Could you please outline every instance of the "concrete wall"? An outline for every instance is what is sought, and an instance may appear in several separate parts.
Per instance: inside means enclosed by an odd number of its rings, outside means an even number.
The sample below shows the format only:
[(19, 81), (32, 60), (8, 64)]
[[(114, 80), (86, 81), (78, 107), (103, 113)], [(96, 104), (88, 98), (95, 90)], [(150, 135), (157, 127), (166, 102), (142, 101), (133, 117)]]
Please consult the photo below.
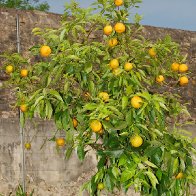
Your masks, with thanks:
[[(31, 141), (32, 145), (32, 149), (29, 151), (25, 151), (26, 161), (26, 173), (27, 189), (29, 190), (35, 189), (35, 195), (38, 196), (73, 196), (77, 195), (80, 185), (88, 179), (95, 172), (96, 158), (94, 153), (89, 154), (83, 163), (77, 160), (75, 152), (69, 161), (64, 159), (64, 149), (57, 150), (54, 143), (47, 140), (52, 137), (55, 131), (55, 128), (53, 122), (40, 121), (39, 119), (36, 119), (32, 122), (28, 122), (25, 127), (25, 141)], [(16, 110), (9, 106), (13, 101), (13, 92), (9, 89), (1, 89), (1, 83), (6, 80), (6, 75), (1, 71), (0, 76), (0, 192), (6, 196), (11, 195), (15, 195), (14, 190), (21, 181), (21, 148), (22, 150), (20, 139), (18, 114)], [(20, 17), (20, 28), (21, 32), (20, 36), (21, 40), (21, 49), (24, 55), (28, 52), (28, 48), (39, 41), (38, 38), (34, 37), (31, 32), (34, 27), (48, 27), (57, 28), (60, 23), (61, 16), (56, 14), (46, 13), (35, 11), (17, 11), (13, 9), (4, 9), (0, 8), (0, 53), (7, 51), (16, 52), (16, 14), (18, 13)], [(185, 101), (190, 103), (189, 111), (191, 112), (193, 121), (196, 117), (196, 43), (196, 32), (161, 28), (146, 26), (143, 33), (146, 37), (152, 40), (163, 37), (168, 34), (171, 35), (174, 40), (181, 44), (183, 54), (189, 54), (189, 59), (190, 69), (192, 73), (189, 87), (178, 88), (176, 91), (182, 94)], [(190, 126), (186, 128), (191, 130), (196, 137), (196, 126)], [(42, 149), (40, 148), (46, 140), (46, 142)], [(0, 64), (3, 64), (2, 60), (0, 58)], [(134, 193), (130, 193), (127, 195), (135, 195)], [(59, 133), (59, 135), (64, 135), (64, 133)], [(112, 194), (116, 196), (121, 194)]]

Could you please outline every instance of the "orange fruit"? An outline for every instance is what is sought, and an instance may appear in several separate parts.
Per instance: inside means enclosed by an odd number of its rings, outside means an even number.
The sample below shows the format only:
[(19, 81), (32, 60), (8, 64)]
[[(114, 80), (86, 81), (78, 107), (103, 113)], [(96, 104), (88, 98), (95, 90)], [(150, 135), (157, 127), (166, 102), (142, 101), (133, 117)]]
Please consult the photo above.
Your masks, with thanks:
[(155, 57), (156, 56), (156, 52), (154, 48), (150, 48), (148, 52), (151, 57)]
[(25, 143), (25, 148), (28, 150), (32, 149), (31, 148), (31, 143)]
[(64, 146), (65, 144), (65, 139), (63, 138), (57, 138), (56, 141), (56, 145), (60, 147)]
[(120, 34), (121, 33), (125, 32), (126, 28), (124, 24), (119, 22), (120, 23), (116, 23), (114, 27), (114, 30), (118, 33)]
[(117, 69), (113, 69), (112, 73), (116, 76), (121, 75), (119, 74), (123, 71), (119, 68), (115, 68)]
[(183, 174), (182, 172), (179, 172), (175, 178), (178, 179), (182, 179), (184, 175)]
[(45, 45), (41, 47), (40, 50), (40, 55), (43, 57), (48, 57), (51, 53), (51, 48), (49, 46)]
[(117, 38), (113, 38), (109, 40), (108, 43), (109, 46), (112, 47), (116, 46), (118, 43), (118, 42)]
[(74, 118), (72, 119), (73, 125), (73, 126), (75, 129), (78, 125), (78, 122), (76, 118)]
[(23, 112), (27, 112), (28, 108), (29, 107), (25, 104), (23, 104), (20, 106), (20, 110)]
[(143, 140), (141, 136), (137, 135), (135, 135), (131, 137), (130, 140), (130, 144), (134, 147), (136, 148), (141, 146), (143, 144)]
[(181, 72), (182, 73), (187, 71), (188, 70), (188, 66), (185, 64), (180, 64), (178, 69), (180, 73)]
[(114, 3), (116, 6), (120, 6), (123, 5), (123, 0), (115, 0)]
[(28, 70), (26, 69), (22, 69), (20, 72), (20, 76), (23, 77), (27, 77), (28, 73)]
[(189, 81), (187, 76), (182, 76), (181, 78), (180, 76), (179, 82), (181, 86), (183, 86), (187, 85)]
[(137, 96), (133, 96), (135, 97), (132, 97), (131, 102), (132, 107), (137, 109), (141, 107), (142, 106), (142, 102), (143, 102), (141, 98), (142, 97)]
[(105, 26), (103, 30), (105, 35), (110, 35), (112, 33), (113, 29), (111, 25), (106, 25), (108, 26)]
[(90, 98), (90, 96), (91, 96), (89, 92), (85, 92), (84, 95), (86, 98)]
[(103, 128), (97, 133), (101, 135), (104, 133)]
[(119, 67), (119, 63), (118, 59), (112, 59), (109, 64), (109, 65), (111, 69), (115, 69)]
[(102, 125), (100, 121), (98, 120), (92, 120), (90, 124), (90, 128), (91, 128), (93, 132), (98, 133), (100, 130), (101, 132), (102, 126)]
[(126, 63), (125, 63), (124, 67), (125, 71), (129, 71), (133, 69), (133, 64), (128, 62)]
[(7, 65), (6, 68), (6, 73), (9, 74), (13, 72), (14, 71), (14, 67), (11, 65)]
[(160, 75), (156, 77), (156, 82), (158, 83), (162, 83), (164, 80), (164, 76), (162, 75)]
[(171, 66), (172, 71), (178, 71), (180, 65), (177, 63), (173, 63)]
[(109, 94), (106, 92), (100, 92), (99, 94), (99, 98), (100, 98), (105, 102), (107, 102), (109, 99)]
[(109, 121), (110, 119), (109, 115), (108, 117), (105, 118), (106, 121)]
[(104, 188), (104, 184), (102, 183), (98, 183), (97, 188), (99, 190), (103, 190)]

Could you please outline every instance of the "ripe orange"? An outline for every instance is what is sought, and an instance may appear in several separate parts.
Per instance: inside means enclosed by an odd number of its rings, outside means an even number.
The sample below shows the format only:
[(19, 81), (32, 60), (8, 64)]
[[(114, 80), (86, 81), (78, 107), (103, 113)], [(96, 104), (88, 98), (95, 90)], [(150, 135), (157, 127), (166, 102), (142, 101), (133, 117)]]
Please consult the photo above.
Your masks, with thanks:
[(119, 22), (120, 23), (116, 23), (114, 27), (115, 31), (120, 34), (121, 33), (125, 32), (126, 28), (124, 24)]
[(20, 76), (23, 77), (27, 77), (28, 73), (28, 70), (26, 69), (22, 69), (20, 72)]
[(109, 121), (110, 119), (109, 115), (108, 117), (105, 118), (106, 121)]
[(141, 146), (143, 144), (143, 140), (141, 136), (137, 135), (135, 135), (131, 137), (130, 140), (130, 144), (134, 147), (136, 148)]
[(183, 174), (182, 172), (179, 172), (175, 178), (178, 179), (182, 179), (184, 175)]
[(178, 71), (180, 65), (177, 63), (173, 63), (171, 66), (172, 71)]
[(109, 99), (109, 94), (106, 92), (100, 92), (99, 94), (99, 98), (100, 98), (105, 102), (107, 102)]
[(123, 0), (115, 0), (114, 2), (116, 6), (119, 6), (123, 5)]
[(162, 75), (160, 75), (156, 77), (156, 82), (158, 83), (162, 83), (164, 80), (164, 76)]
[(99, 183), (97, 186), (98, 191), (99, 190), (103, 190), (104, 188), (104, 184), (103, 183)]
[(56, 141), (56, 145), (60, 147), (64, 146), (65, 144), (65, 139), (63, 138), (57, 138)]
[(113, 38), (109, 40), (108, 43), (109, 46), (112, 47), (116, 46), (118, 43), (118, 42), (117, 38)]
[(156, 52), (154, 48), (150, 48), (148, 52), (151, 57), (155, 57), (156, 56)]
[(13, 72), (14, 71), (14, 67), (11, 65), (7, 65), (6, 68), (6, 73), (9, 74)]
[(111, 25), (106, 25), (108, 26), (105, 26), (103, 30), (105, 35), (110, 35), (112, 33), (113, 29)]
[(179, 66), (179, 70), (178, 68), (179, 72), (181, 72), (182, 73), (187, 71), (188, 70), (188, 66), (185, 64), (180, 64)]
[(137, 109), (141, 107), (142, 106), (142, 102), (143, 102), (141, 98), (142, 97), (136, 96), (135, 96), (131, 99), (131, 103), (132, 107)]
[(103, 128), (97, 133), (101, 135), (104, 133)]
[(20, 110), (23, 112), (27, 112), (28, 108), (29, 107), (25, 104), (23, 104), (20, 106)]
[(115, 69), (119, 67), (119, 63), (118, 59), (112, 59), (109, 64), (109, 65), (111, 69)]
[(125, 63), (124, 67), (125, 71), (129, 71), (133, 69), (133, 64), (128, 62), (126, 63)]
[(85, 92), (84, 95), (86, 98), (90, 98), (91, 96), (89, 92)]
[(181, 86), (183, 86), (187, 85), (189, 81), (187, 77), (188, 76), (182, 76), (181, 78), (180, 76), (179, 82)]
[(98, 133), (100, 130), (101, 132), (102, 126), (102, 125), (100, 121), (98, 120), (92, 120), (90, 124), (90, 128), (91, 128), (93, 132)]
[(31, 148), (31, 143), (25, 143), (25, 148), (28, 150), (32, 149)]
[(51, 53), (51, 48), (49, 46), (45, 45), (41, 47), (40, 50), (40, 55), (43, 57), (48, 57)]
[(75, 129), (78, 125), (78, 122), (76, 118), (74, 118), (72, 119), (73, 125), (73, 126)]

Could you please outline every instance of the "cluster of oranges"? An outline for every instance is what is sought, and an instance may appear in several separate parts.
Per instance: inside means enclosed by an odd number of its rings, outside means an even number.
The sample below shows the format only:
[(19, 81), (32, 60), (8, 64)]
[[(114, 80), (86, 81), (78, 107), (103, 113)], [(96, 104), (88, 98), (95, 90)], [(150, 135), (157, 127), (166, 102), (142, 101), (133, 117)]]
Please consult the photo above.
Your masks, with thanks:
[[(12, 65), (7, 65), (6, 68), (6, 73), (9, 74), (13, 73), (14, 71), (14, 66)], [(24, 78), (28, 76), (28, 70), (26, 69), (21, 69), (20, 72), (20, 76)]]
[[(126, 31), (126, 27), (123, 23), (119, 22), (117, 22), (113, 27), (110, 25), (106, 25), (103, 30), (104, 34), (108, 36), (113, 35), (115, 35), (115, 33), (120, 34), (124, 33)], [(90, 122), (90, 127), (91, 129), (94, 133), (103, 134), (103, 126), (101, 121), (97, 119), (95, 119)], [(119, 68), (120, 64), (118, 59), (111, 59), (109, 63), (109, 66), (112, 71), (112, 72), (114, 75), (118, 75), (121, 73), (121, 69)], [(141, 146), (143, 144), (143, 140), (141, 136), (139, 135), (135, 135), (130, 138), (130, 143), (132, 146), (136, 148)], [(142, 105), (142, 101), (141, 97), (137, 96), (133, 96), (131, 100), (131, 106), (136, 109), (139, 109)], [(104, 102), (108, 102), (109, 100), (109, 94), (106, 92), (100, 92), (99, 94), (99, 98), (103, 100)], [(115, 36), (108, 41), (108, 45), (111, 47), (115, 47), (119, 43), (117, 38)], [(132, 70), (134, 66), (134, 64), (129, 62), (125, 62), (124, 66), (124, 70), (128, 72)], [(115, 0), (114, 3), (116, 6), (120, 6), (124, 4), (123, 0)], [(104, 188), (103, 183), (99, 183), (101, 184), (98, 184), (98, 189), (101, 190)], [(109, 120), (109, 117), (108, 117), (104, 119), (107, 121)]]
[[(62, 137), (58, 137), (60, 138), (56, 138), (56, 145), (57, 147), (61, 147), (65, 146), (65, 139)], [(72, 121), (73, 127), (76, 128), (77, 128), (78, 124), (78, 122), (76, 118), (73, 118)]]
[[(188, 66), (185, 64), (181, 64), (174, 62), (173, 64), (172, 62), (171, 69), (171, 70), (175, 72), (184, 73), (188, 71)], [(189, 81), (187, 76), (182, 76), (179, 78), (179, 82), (180, 86), (184, 86), (188, 84)], [(148, 51), (149, 55), (153, 58), (155, 58), (157, 54), (156, 55), (156, 50), (154, 48), (150, 48)], [(163, 83), (165, 79), (163, 75), (158, 75), (156, 78), (156, 82), (160, 84), (162, 84)]]
[[(51, 53), (51, 48), (48, 46), (45, 45), (41, 47), (40, 50), (40, 55), (43, 57), (48, 57)], [(10, 74), (14, 72), (14, 66), (12, 65), (7, 65), (5, 69), (5, 72), (8, 74)], [(21, 69), (20, 72), (20, 76), (23, 78), (27, 77), (29, 72), (27, 69)], [(21, 104), (20, 106), (20, 110), (23, 112), (27, 112), (28, 108), (27, 104)]]
[[(121, 69), (119, 68), (120, 64), (118, 59), (114, 59), (110, 60), (109, 66), (112, 71), (113, 74), (115, 75), (119, 75), (121, 73)], [(124, 65), (124, 70), (128, 72), (132, 70), (134, 66), (134, 64), (129, 62), (126, 62)]]
[[(188, 66), (185, 64), (180, 64), (175, 62), (175, 64), (174, 62), (171, 66), (171, 70), (175, 72), (184, 73), (188, 71)], [(183, 86), (187, 85), (189, 81), (187, 76), (183, 75), (185, 76), (181, 76), (179, 79), (179, 83), (182, 87)]]
[[(57, 139), (56, 137), (55, 143), (56, 141), (56, 146), (59, 147), (64, 147), (65, 145), (65, 139), (62, 137), (58, 137)], [(74, 129), (75, 128), (78, 126), (78, 122), (76, 118), (73, 118), (72, 121)], [(28, 142), (27, 143), (26, 142), (24, 146), (26, 150), (30, 150), (31, 148), (31, 144), (32, 143)]]

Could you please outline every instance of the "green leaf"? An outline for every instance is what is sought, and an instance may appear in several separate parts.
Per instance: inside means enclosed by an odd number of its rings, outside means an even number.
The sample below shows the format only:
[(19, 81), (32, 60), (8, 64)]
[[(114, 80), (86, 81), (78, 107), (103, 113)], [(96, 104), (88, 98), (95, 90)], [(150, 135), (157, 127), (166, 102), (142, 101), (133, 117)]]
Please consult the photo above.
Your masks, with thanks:
[(61, 31), (60, 36), (60, 41), (63, 41), (65, 34), (67, 30), (68, 29), (63, 29), (65, 30)]
[(72, 153), (74, 148), (73, 149), (73, 145), (69, 146), (68, 145), (65, 153), (65, 157), (68, 159), (69, 159)]
[(160, 102), (159, 101), (160, 107), (161, 107), (167, 111), (169, 111), (167, 107), (166, 107), (164, 103)]
[(92, 63), (87, 63), (86, 62), (85, 67), (84, 69), (87, 74), (91, 72), (92, 70), (92, 66), (93, 68)]
[(178, 158), (175, 158), (173, 162), (173, 174), (177, 172), (179, 168), (179, 162)]
[(49, 119), (51, 119), (53, 111), (51, 103), (50, 103), (47, 99), (45, 103), (46, 105), (46, 117)]
[(95, 176), (95, 182), (99, 182), (103, 179), (104, 175), (104, 171), (102, 167), (101, 171), (100, 169)]
[(29, 102), (33, 100), (42, 90), (43, 89), (38, 89), (40, 90), (35, 91), (31, 97), (29, 98)]
[(43, 96), (41, 96), (38, 98), (36, 100), (33, 106), (34, 107), (36, 107), (40, 101), (44, 99), (46, 97), (42, 95)]
[(25, 117), (23, 113), (21, 111), (20, 113), (20, 124), (21, 128), (24, 128), (25, 121)]
[(126, 164), (127, 163), (127, 159), (128, 159), (126, 155), (124, 154), (122, 154), (119, 159), (118, 167), (119, 166), (121, 166)]
[(77, 153), (78, 157), (82, 162), (84, 160), (85, 154), (84, 147), (81, 143), (77, 148)]
[(156, 189), (156, 185), (159, 184), (159, 183), (155, 175), (150, 171), (147, 171), (143, 173), (147, 174), (148, 178), (149, 178), (152, 185), (154, 189)]
[(110, 150), (100, 151), (99, 149), (98, 154), (99, 155), (104, 155), (115, 158), (119, 158), (124, 151), (123, 149), (118, 149), (120, 150)]
[(146, 164), (151, 167), (156, 168), (158, 168), (156, 165), (151, 162), (147, 160), (148, 161), (143, 162)]
[(116, 179), (118, 177), (120, 173), (118, 168), (114, 166), (112, 169), (112, 173)]
[(64, 130), (67, 130), (69, 126), (70, 117), (69, 114), (68, 110), (65, 110), (64, 113), (63, 111), (61, 115), (62, 123)]
[(121, 176), (121, 180), (120, 180), (122, 183), (127, 181), (132, 178), (135, 174), (135, 169), (131, 170), (126, 170), (122, 172)]
[(109, 175), (107, 173), (105, 176), (105, 184), (108, 190), (112, 191), (112, 189), (113, 185)]
[(64, 102), (60, 94), (55, 90), (52, 89), (48, 92), (59, 100), (59, 101)]
[(127, 107), (128, 103), (128, 97), (127, 96), (123, 96), (122, 99), (122, 109), (125, 109)]
[(127, 126), (127, 125), (126, 121), (118, 121), (118, 124), (114, 125), (116, 126), (112, 128), (113, 132), (115, 130), (121, 130), (126, 128)]
[(156, 175), (159, 180), (160, 181), (161, 181), (163, 173), (162, 175), (162, 172), (160, 168), (158, 168), (157, 172), (156, 170)]
[(97, 104), (93, 103), (89, 103), (83, 106), (84, 111), (89, 110), (93, 110), (97, 108), (99, 106)]

